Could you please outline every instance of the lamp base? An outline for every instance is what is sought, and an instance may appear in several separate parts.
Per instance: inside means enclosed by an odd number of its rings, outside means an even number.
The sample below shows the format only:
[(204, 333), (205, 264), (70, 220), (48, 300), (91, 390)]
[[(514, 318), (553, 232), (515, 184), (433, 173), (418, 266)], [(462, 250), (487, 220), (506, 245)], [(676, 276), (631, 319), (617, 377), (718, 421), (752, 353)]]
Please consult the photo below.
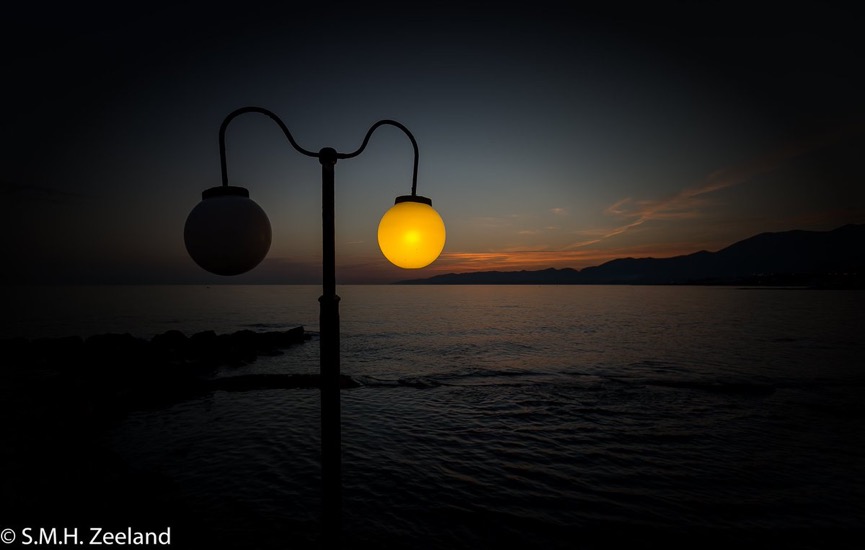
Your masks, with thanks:
[(398, 204), (404, 202), (415, 202), (425, 204), (432, 207), (432, 202), (429, 198), (421, 196), (415, 195), (405, 195), (396, 197), (394, 204)]

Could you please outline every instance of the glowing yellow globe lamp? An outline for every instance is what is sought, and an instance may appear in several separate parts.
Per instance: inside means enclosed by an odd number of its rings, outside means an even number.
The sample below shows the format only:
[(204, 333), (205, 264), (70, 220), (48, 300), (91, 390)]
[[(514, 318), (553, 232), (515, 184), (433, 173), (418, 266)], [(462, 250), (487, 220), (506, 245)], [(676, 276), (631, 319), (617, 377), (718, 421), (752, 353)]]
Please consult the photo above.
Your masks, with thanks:
[(425, 267), (437, 259), (444, 247), (446, 236), (445, 226), (441, 217), (432, 206), (430, 199), (414, 195), (398, 196), (394, 205), (383, 215), (378, 228), (378, 240), (381, 251), (390, 262), (399, 267), (407, 269), (417, 269)]

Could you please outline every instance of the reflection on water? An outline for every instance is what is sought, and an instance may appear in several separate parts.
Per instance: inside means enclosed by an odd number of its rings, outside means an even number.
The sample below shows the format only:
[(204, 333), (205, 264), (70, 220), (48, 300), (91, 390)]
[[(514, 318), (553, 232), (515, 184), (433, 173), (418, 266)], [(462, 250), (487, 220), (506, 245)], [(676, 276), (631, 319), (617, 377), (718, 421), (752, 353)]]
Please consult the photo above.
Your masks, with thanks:
[[(369, 287), (342, 288), (342, 369), (364, 385), (342, 392), (345, 537), (354, 545), (409, 548), (476, 548), (508, 543), (532, 548), (569, 547), (581, 539), (589, 548), (653, 534), (690, 536), (709, 528), (715, 542), (763, 544), (782, 535), (804, 547), (826, 548), (823, 536), (859, 528), (865, 490), (865, 434), (862, 430), (865, 346), (860, 335), (865, 294), (859, 292), (760, 290), (690, 287)], [(155, 410), (134, 411), (106, 431), (104, 440), (130, 468), (170, 480), (177, 499), (202, 528), (225, 540), (262, 548), (301, 547), (316, 541), (319, 498), (319, 398), (316, 390), (291, 389), (211, 394)], [(157, 333), (169, 326), (219, 325), (226, 332), (258, 323), (318, 329), (315, 287), (118, 288), (110, 306), (119, 312), (122, 292), (151, 301), (136, 312), (137, 334)], [(240, 368), (223, 367), (220, 376), (260, 372), (315, 372), (319, 365), (316, 341)], [(171, 309), (181, 313), (166, 324)], [(93, 317), (84, 323), (98, 331)]]

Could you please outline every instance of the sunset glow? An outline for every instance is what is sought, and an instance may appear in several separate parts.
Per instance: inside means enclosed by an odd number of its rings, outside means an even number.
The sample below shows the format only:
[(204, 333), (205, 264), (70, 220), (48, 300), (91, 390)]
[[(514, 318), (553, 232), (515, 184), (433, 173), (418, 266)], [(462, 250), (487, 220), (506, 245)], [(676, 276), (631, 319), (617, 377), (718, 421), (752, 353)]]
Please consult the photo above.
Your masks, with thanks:
[[(27, 39), (4, 38), (17, 60), (7, 68), (6, 103), (17, 107), (4, 124), (2, 217), (7, 280), (17, 282), (161, 282), (205, 283), (318, 282), (320, 270), (321, 204), (319, 163), (295, 152), (267, 117), (243, 117), (232, 124), (225, 141), (232, 184), (246, 187), (272, 223), (272, 244), (261, 264), (243, 275), (209, 276), (189, 258), (180, 234), (201, 190), (219, 184), (218, 126), (228, 113), (250, 104), (276, 112), (302, 148), (355, 151), (372, 123), (386, 118), (400, 121), (416, 138), (419, 150), (418, 182), (447, 224), (447, 240), (436, 263), (412, 265), (419, 277), (445, 272), (589, 267), (619, 257), (663, 257), (720, 249), (757, 234), (798, 229), (824, 231), (865, 221), (861, 152), (865, 143), (865, 112), (858, 60), (848, 59), (859, 29), (844, 30), (844, 14), (822, 9), (748, 10), (748, 15), (698, 6), (636, 4), (614, 9), (599, 6), (582, 11), (554, 3), (529, 13), (502, 5), (491, 11), (474, 5), (401, 13), (363, 5), (342, 6), (327, 17), (295, 5), (267, 6), (267, 17), (253, 9), (228, 17), (183, 6), (158, 9), (107, 26), (64, 4), (26, 16), (8, 16)], [(340, 282), (388, 283), (405, 277), (382, 257), (376, 238), (381, 206), (410, 191), (413, 152), (404, 135), (391, 127), (373, 134), (363, 154), (335, 164), (337, 275)]]
[(865, 488), (865, 339), (865, 81), (861, 12), (853, 2), (450, 2), (145, 2), (116, 4), (48, 0), (3, 4), (3, 118), (0, 127), (0, 359), (0, 417), (5, 417), (0, 468), (9, 478), (0, 491), (0, 538), (5, 545), (159, 544), (177, 549), (556, 549), (843, 550), (860, 539)]

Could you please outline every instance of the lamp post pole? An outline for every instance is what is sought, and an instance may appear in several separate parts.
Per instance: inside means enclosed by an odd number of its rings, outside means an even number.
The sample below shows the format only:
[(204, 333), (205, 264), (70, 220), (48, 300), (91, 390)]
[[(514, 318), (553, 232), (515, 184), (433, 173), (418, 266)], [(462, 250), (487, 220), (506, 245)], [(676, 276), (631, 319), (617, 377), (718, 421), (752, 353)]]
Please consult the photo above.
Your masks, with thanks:
[(322, 168), (323, 293), (320, 299), (320, 364), (322, 512), (323, 542), (338, 537), (341, 530), (341, 428), (339, 330), (339, 297), (336, 293), (335, 272), (335, 227), (334, 168), (337, 158), (336, 150), (324, 147), (318, 155)]
[(320, 375), (321, 409), (322, 545), (326, 548), (338, 547), (341, 536), (342, 485), (341, 480), (341, 449), (339, 297), (336, 293), (335, 266), (335, 224), (334, 169), (337, 160), (352, 158), (363, 152), (373, 132), (382, 125), (395, 126), (404, 132), (412, 143), (414, 154), (411, 195), (399, 196), (380, 221), (378, 239), (382, 253), (395, 265), (406, 268), (422, 268), (436, 259), (443, 248), (445, 240), (444, 224), (428, 198), (417, 195), (418, 146), (415, 139), (405, 126), (393, 120), (380, 120), (370, 127), (360, 147), (352, 153), (338, 153), (334, 148), (322, 148), (318, 153), (299, 147), (284, 123), (272, 111), (251, 105), (235, 110), (224, 119), (219, 131), (219, 140), (222, 186), (208, 189), (202, 193), (202, 200), (189, 215), (184, 230), (186, 249), (195, 262), (206, 270), (219, 275), (237, 275), (253, 269), (265, 256), (270, 246), (271, 230), (266, 214), (249, 196), (247, 189), (228, 185), (225, 139), (227, 125), (239, 115), (252, 112), (266, 115), (276, 122), (294, 149), (307, 156), (318, 158), (322, 168), (322, 294), (320, 298)]

